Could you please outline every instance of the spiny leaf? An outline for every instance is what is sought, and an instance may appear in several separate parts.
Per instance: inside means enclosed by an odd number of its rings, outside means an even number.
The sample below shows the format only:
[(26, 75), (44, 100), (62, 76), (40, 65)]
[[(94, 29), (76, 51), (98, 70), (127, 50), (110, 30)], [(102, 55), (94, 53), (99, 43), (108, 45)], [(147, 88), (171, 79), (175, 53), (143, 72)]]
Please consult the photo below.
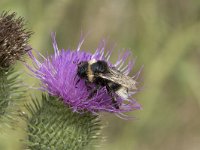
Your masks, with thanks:
[(19, 74), (12, 68), (8, 68), (4, 69), (0, 68), (0, 126), (5, 125), (11, 125), (9, 124), (13, 121), (16, 121), (17, 111), (18, 107), (25, 97), (24, 95), (24, 91), (21, 86), (20, 81), (18, 78)]

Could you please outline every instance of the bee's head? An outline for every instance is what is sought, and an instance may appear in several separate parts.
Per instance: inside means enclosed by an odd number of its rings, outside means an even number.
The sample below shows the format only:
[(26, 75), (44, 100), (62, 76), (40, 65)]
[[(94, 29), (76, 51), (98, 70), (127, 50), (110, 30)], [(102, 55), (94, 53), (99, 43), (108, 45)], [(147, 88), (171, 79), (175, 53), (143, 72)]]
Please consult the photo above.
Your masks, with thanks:
[(88, 66), (89, 65), (87, 61), (83, 61), (79, 63), (78, 64), (77, 75), (81, 78), (87, 78), (87, 74)]

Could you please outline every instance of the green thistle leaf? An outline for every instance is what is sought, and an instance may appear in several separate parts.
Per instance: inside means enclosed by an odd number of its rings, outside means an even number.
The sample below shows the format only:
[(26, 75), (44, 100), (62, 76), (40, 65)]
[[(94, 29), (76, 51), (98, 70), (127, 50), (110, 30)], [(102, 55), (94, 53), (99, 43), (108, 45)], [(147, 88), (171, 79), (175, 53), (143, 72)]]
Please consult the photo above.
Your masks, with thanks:
[(19, 107), (24, 100), (25, 96), (24, 95), (24, 90), (22, 89), (21, 82), (18, 77), (19, 77), (19, 73), (17, 72), (12, 68), (8, 68), (4, 69), (0, 68), (0, 126), (5, 125), (12, 125), (9, 123), (16, 121), (17, 117), (17, 113), (16, 113), (19, 108)]

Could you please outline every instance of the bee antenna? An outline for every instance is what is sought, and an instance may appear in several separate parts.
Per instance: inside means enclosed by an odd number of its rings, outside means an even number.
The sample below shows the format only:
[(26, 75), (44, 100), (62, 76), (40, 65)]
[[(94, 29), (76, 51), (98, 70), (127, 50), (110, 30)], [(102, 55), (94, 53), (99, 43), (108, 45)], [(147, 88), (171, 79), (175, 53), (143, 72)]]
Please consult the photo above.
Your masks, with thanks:
[(75, 87), (76, 88), (78, 87), (76, 86), (80, 81), (80, 79), (76, 77), (78, 77), (78, 74), (76, 74), (74, 78), (74, 82), (75, 84), (74, 83)]
[(79, 78), (75, 83), (75, 88), (77, 88), (77, 84), (81, 81), (80, 80)]

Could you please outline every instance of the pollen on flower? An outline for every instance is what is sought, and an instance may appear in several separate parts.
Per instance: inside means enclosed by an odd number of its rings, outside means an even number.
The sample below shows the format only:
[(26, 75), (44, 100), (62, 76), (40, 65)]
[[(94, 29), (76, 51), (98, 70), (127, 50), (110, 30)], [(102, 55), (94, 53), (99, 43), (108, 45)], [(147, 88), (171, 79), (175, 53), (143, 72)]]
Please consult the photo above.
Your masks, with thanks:
[[(131, 52), (127, 51), (121, 54), (115, 64), (108, 61), (113, 51), (105, 51), (105, 44), (100, 44), (100, 45), (93, 54), (89, 52), (81, 50), (81, 46), (83, 42), (82, 39), (76, 50), (67, 50), (63, 49), (59, 50), (55, 38), (55, 34), (52, 34), (54, 53), (46, 58), (42, 56), (43, 60), (42, 62), (36, 59), (33, 54), (29, 51), (29, 55), (32, 60), (34, 64), (33, 67), (27, 66), (41, 82), (41, 89), (47, 91), (51, 95), (58, 97), (75, 112), (81, 112), (88, 111), (93, 113), (102, 112), (108, 112), (116, 114), (116, 115), (124, 118), (125, 117), (124, 113), (134, 110), (140, 109), (141, 107), (132, 96), (139, 90), (130, 91), (127, 99), (121, 98), (123, 97), (116, 96), (116, 102), (119, 107), (118, 109), (113, 105), (113, 101), (106, 87), (102, 86), (93, 96), (89, 98), (90, 92), (87, 87), (85, 81), (77, 77), (78, 62), (96, 60), (102, 60), (107, 62), (109, 66), (114, 67), (120, 71), (125, 75), (132, 77), (135, 81), (139, 75), (140, 71), (134, 75), (129, 75), (134, 65), (134, 60), (127, 62), (127, 58), (130, 56)], [(92, 88), (96, 86), (91, 83)], [(79, 81), (77, 85), (77, 80), (81, 80)]]
[(3, 68), (7, 68), (17, 60), (20, 60), (24, 54), (28, 52), (31, 48), (27, 44), (32, 32), (27, 30), (28, 29), (24, 28), (24, 20), (22, 17), (16, 18), (16, 13), (12, 13), (10, 14), (7, 12), (2, 12), (0, 16), (0, 67)]

